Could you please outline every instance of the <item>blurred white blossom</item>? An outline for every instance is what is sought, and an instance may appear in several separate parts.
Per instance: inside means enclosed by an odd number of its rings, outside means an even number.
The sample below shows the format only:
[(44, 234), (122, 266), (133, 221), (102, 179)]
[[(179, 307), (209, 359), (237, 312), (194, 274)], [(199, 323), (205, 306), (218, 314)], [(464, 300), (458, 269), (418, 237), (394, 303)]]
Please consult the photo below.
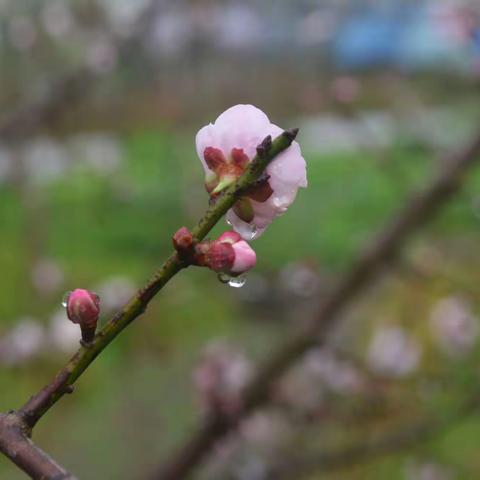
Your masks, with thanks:
[(87, 48), (86, 57), (86, 64), (95, 72), (101, 74), (107, 73), (113, 70), (117, 64), (118, 54), (118, 50), (113, 38), (104, 34), (93, 35)]
[(412, 462), (407, 465), (405, 475), (405, 480), (452, 480), (456, 478), (448, 469), (441, 465), (437, 463), (430, 462), (420, 463), (416, 463)]
[(8, 38), (11, 44), (17, 49), (21, 51), (29, 50), (34, 44), (37, 38), (37, 30), (31, 18), (27, 16), (17, 16), (10, 18), (8, 24)]
[(118, 34), (125, 36), (131, 33), (132, 29), (137, 21), (140, 15), (149, 2), (149, 0), (138, 0), (134, 1), (128, 0), (99, 0), (100, 5), (102, 6), (106, 14), (108, 20), (114, 31)]
[(326, 387), (335, 392), (344, 394), (360, 392), (364, 386), (365, 380), (359, 370), (349, 361), (338, 358), (333, 351), (327, 348), (317, 348), (308, 353), (305, 358), (304, 364), (304, 368), (310, 371), (315, 375), (322, 380)]
[(123, 155), (123, 151), (120, 143), (114, 135), (104, 134), (99, 133), (95, 134), (86, 133), (77, 135), (71, 138), (69, 142), (73, 157), (78, 161), (83, 162), (100, 175), (108, 175), (117, 170), (120, 166)]
[(308, 297), (318, 292), (320, 285), (320, 278), (315, 268), (307, 263), (301, 262), (289, 263), (281, 270), (279, 279), (284, 289), (297, 296), (304, 297)]
[(417, 367), (419, 363), (421, 355), (421, 349), (419, 343), (401, 328), (397, 326), (382, 326), (375, 332), (368, 348), (367, 359), (369, 365), (372, 370), (380, 374), (389, 375), (395, 377), (403, 377), (413, 372)]
[(44, 327), (40, 323), (34, 319), (29, 317), (25, 317), (18, 320), (14, 327), (2, 337), (0, 339), (0, 362), (9, 365), (15, 365), (23, 363), (38, 355), (46, 347), (46, 335)]
[(66, 353), (73, 353), (78, 348), (81, 337), (80, 328), (69, 320), (66, 311), (63, 307), (51, 316), (49, 327), (49, 339), (52, 346), (56, 349)]
[(13, 174), (13, 159), (10, 151), (4, 146), (0, 145), (0, 184), (8, 182), (11, 178)]
[(41, 18), (44, 29), (51, 37), (63, 37), (70, 32), (74, 24), (74, 18), (69, 3), (63, 0), (49, 0), (45, 2), (41, 12)]
[(238, 2), (228, 5), (223, 8), (219, 17), (218, 27), (219, 31), (217, 40), (219, 45), (225, 49), (231, 49), (240, 50), (253, 48), (262, 40), (262, 36), (265, 30), (261, 17), (256, 10), (247, 4)]
[(26, 175), (31, 182), (35, 184), (44, 185), (60, 178), (66, 173), (69, 162), (69, 157), (66, 148), (60, 143), (48, 137), (38, 137), (25, 145), (22, 151)]
[(193, 381), (198, 394), (201, 406), (205, 412), (219, 409), (224, 412), (232, 412), (238, 405), (238, 395), (251, 376), (252, 371), (252, 367), (248, 359), (243, 353), (227, 343), (222, 341), (213, 341), (207, 345), (203, 351), (200, 359), (193, 372)]
[(479, 320), (473, 313), (470, 305), (466, 300), (456, 297), (448, 297), (439, 301), (434, 307), (431, 313), (430, 320), (430, 326), (433, 337), (440, 349), (449, 355), (454, 356), (458, 356), (469, 352), (475, 344), (479, 334)]
[(361, 372), (349, 361), (340, 358), (330, 349), (325, 347), (313, 349), (305, 355), (302, 361), (285, 376), (279, 387), (279, 399), (294, 408), (305, 413), (314, 413), (320, 409), (325, 395), (328, 391), (340, 394), (358, 394), (365, 388), (365, 379)]
[(62, 285), (64, 278), (63, 272), (59, 265), (54, 260), (47, 258), (42, 258), (36, 262), (33, 266), (31, 273), (32, 284), (39, 293), (44, 294), (49, 294), (58, 290)]
[(101, 305), (102, 311), (109, 311), (118, 309), (122, 306), (132, 297), (136, 290), (134, 283), (127, 277), (118, 276), (107, 279), (95, 287), (95, 290), (98, 294), (101, 300)]

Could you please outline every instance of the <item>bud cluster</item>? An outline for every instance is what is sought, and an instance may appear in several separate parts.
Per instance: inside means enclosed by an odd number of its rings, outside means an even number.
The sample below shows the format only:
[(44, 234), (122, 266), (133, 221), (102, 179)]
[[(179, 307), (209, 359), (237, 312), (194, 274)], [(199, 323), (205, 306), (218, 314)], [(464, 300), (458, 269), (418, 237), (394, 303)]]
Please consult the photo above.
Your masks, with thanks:
[(256, 260), (256, 255), (254, 250), (250, 246), (237, 232), (231, 231), (224, 232), (219, 238), (213, 241), (195, 242), (194, 238), (187, 228), (183, 227), (177, 231), (173, 237), (173, 244), (180, 258), (194, 265), (201, 266), (205, 266), (216, 272), (237, 276), (249, 270), (255, 266)]

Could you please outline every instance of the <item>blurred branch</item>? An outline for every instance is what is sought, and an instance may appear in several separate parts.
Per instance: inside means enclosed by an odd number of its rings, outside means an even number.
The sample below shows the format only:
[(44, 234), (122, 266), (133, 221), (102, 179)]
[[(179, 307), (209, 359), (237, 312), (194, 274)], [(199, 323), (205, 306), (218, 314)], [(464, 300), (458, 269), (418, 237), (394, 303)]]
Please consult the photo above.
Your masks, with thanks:
[[(148, 282), (101, 330), (90, 344), (83, 345), (51, 382), (35, 395), (17, 412), (12, 412), (5, 416), (3, 426), (0, 430), (0, 450), (26, 472), (37, 467), (39, 451), (28, 439), (32, 429), (41, 417), (64, 395), (73, 391), (73, 385), (76, 381), (95, 359), (113, 340), (120, 332), (145, 311), (150, 301), (166, 284), (173, 276), (188, 265), (187, 260), (181, 260), (174, 252)], [(194, 238), (199, 241), (204, 238), (221, 218), (234, 204), (245, 190), (256, 182), (270, 162), (280, 153), (289, 147), (295, 138), (298, 130), (294, 129), (283, 132), (272, 142), (271, 137), (267, 137), (257, 149), (257, 154), (237, 181), (229, 187), (210, 205), (205, 214), (191, 232)], [(20, 460), (15, 449), (10, 448), (10, 438), (24, 438), (23, 446), (30, 446), (22, 451), (26, 454)], [(48, 476), (33, 477), (35, 478), (58, 478)], [(15, 430), (14, 436), (11, 429)]]
[(236, 413), (229, 416), (216, 412), (205, 419), (193, 433), (184, 446), (164, 465), (150, 477), (157, 480), (175, 480), (186, 477), (194, 471), (219, 440), (236, 429), (239, 424), (249, 413), (265, 404), (269, 400), (270, 390), (275, 381), (303, 354), (311, 347), (324, 343), (341, 313), (380, 276), (386, 266), (398, 257), (404, 244), (414, 232), (433, 218), (461, 187), (465, 179), (467, 171), (480, 159), (480, 133), (466, 148), (442, 162), (443, 168), (427, 185), (424, 190), (412, 196), (405, 206), (369, 246), (320, 305), (317, 313), (308, 324), (271, 355), (245, 390), (240, 401), (241, 406)]
[(278, 480), (299, 479), (306, 477), (316, 472), (321, 472), (344, 469), (360, 463), (365, 463), (376, 459), (381, 456), (397, 453), (413, 448), (418, 445), (428, 441), (441, 434), (469, 416), (478, 412), (479, 406), (478, 392), (474, 393), (471, 397), (462, 407), (447, 418), (443, 415), (437, 418), (429, 418), (419, 419), (407, 426), (392, 433), (379, 435), (372, 438), (366, 437), (360, 442), (339, 449), (313, 456), (298, 458), (289, 463), (276, 469), (274, 478)]

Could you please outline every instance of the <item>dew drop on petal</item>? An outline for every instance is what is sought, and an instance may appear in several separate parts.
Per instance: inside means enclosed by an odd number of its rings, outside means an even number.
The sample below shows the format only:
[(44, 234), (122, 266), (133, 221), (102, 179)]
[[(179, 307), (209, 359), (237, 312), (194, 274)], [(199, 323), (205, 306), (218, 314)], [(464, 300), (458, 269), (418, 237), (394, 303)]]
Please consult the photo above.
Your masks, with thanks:
[(228, 219), (226, 219), (226, 223), (231, 227), (233, 225), (231, 221)]
[(247, 224), (243, 222), (242, 222), (238, 225), (236, 225), (235, 229), (245, 240), (250, 241), (255, 239), (258, 235), (258, 233), (257, 228), (255, 224)]
[(245, 275), (241, 275), (236, 277), (231, 277), (229, 281), (228, 282), (229, 286), (235, 288), (240, 288), (244, 286), (246, 282), (246, 277)]
[(66, 308), (68, 304), (68, 300), (72, 292), (70, 291), (66, 291), (68, 292), (65, 292), (62, 298), (62, 300), (61, 305), (65, 308)]

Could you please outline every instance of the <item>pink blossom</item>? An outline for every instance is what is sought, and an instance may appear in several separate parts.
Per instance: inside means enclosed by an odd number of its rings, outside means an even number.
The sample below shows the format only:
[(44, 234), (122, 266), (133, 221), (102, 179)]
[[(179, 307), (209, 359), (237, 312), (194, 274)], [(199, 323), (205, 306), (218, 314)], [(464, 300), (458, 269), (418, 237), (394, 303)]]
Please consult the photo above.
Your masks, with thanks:
[[(197, 152), (202, 162), (206, 175), (206, 188), (211, 195), (215, 195), (238, 178), (255, 155), (257, 146), (270, 134), (274, 139), (284, 131), (272, 123), (262, 111), (251, 105), (235, 105), (220, 115), (215, 122), (204, 127), (198, 133), (196, 139)], [(296, 196), (298, 188), (307, 186), (306, 165), (298, 143), (294, 141), (291, 146), (275, 158), (266, 169), (264, 178), (227, 213), (227, 220), (242, 237), (249, 240), (259, 236), (272, 221), (276, 217), (284, 213), (293, 202)]]
[(212, 242), (205, 242), (197, 246), (197, 258), (199, 263), (207, 266), (215, 271), (230, 274), (235, 276), (244, 273), (254, 267), (256, 263), (256, 256), (255, 252), (246, 241), (245, 242), (237, 232), (229, 231), (224, 233), (216, 240)]

